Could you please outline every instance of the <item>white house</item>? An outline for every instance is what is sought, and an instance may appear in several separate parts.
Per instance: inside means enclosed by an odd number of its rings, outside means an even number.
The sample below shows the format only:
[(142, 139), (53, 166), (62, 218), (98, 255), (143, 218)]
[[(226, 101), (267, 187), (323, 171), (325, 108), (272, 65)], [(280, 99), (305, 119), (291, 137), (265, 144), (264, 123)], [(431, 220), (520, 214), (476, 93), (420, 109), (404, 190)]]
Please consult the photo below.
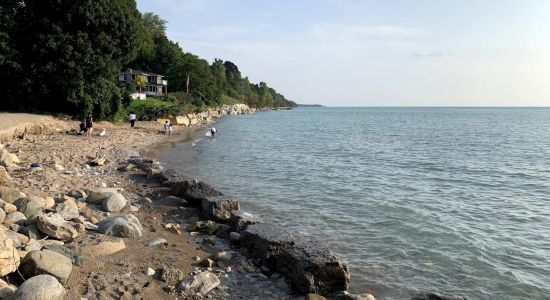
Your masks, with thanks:
[(118, 77), (118, 81), (119, 85), (124, 85), (130, 82), (134, 82), (139, 76), (143, 76), (145, 80), (145, 86), (136, 86), (136, 91), (133, 93), (131, 95), (133, 99), (140, 99), (145, 100), (147, 96), (161, 96), (162, 94), (167, 92), (167, 81), (162, 79), (164, 76), (155, 73), (139, 71), (135, 71), (131, 69), (128, 69), (124, 72), (120, 72)]

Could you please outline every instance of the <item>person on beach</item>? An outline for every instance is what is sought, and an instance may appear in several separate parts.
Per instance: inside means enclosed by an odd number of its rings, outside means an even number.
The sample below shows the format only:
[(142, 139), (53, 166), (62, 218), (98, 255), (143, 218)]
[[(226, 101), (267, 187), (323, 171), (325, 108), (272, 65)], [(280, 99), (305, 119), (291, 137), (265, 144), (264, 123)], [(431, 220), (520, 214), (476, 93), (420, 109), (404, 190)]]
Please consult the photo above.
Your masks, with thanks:
[(79, 127), (79, 135), (84, 135), (87, 131), (85, 120), (86, 119), (82, 119), (80, 124)]
[(129, 119), (131, 127), (132, 128), (134, 128), (135, 123), (136, 119), (136, 115), (132, 112), (131, 111), (129, 115)]
[(173, 130), (172, 126), (173, 125), (169, 124), (169, 135), (168, 133), (170, 139), (171, 136), (173, 131)]
[(168, 135), (169, 131), (170, 125), (168, 121), (165, 121), (164, 128), (164, 134), (167, 135)]
[(92, 137), (93, 127), (93, 121), (92, 114), (90, 114), (86, 117), (85, 121), (85, 125), (87, 130), (86, 131), (87, 138), (89, 139)]
[(212, 136), (213, 138), (217, 132), (217, 129), (215, 127), (211, 127), (210, 131)]

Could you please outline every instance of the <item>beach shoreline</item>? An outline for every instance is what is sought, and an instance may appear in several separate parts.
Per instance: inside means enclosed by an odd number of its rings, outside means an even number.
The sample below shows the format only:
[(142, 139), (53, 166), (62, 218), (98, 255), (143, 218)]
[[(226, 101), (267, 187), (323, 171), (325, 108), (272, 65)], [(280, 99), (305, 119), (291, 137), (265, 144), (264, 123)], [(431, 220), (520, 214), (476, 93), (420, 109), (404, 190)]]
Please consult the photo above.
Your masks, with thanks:
[[(42, 132), (16, 137), (4, 143), (6, 152), (18, 156), (17, 169), (7, 172), (11, 181), (0, 190), (1, 198), (7, 202), (16, 203), (23, 197), (46, 199), (52, 202), (50, 206), (41, 208), (40, 215), (49, 216), (60, 214), (65, 206), (75, 204), (78, 208), (79, 217), (63, 222), (79, 228), (78, 234), (68, 239), (62, 239), (42, 236), (40, 241), (28, 237), (18, 248), (18, 258), (24, 265), (28, 253), (35, 251), (45, 252), (45, 245), (54, 244), (64, 247), (82, 259), (79, 265), (74, 265), (64, 285), (66, 299), (78, 299), (83, 297), (88, 299), (133, 297), (139, 299), (178, 299), (182, 297), (182, 291), (176, 287), (185, 278), (195, 278), (201, 273), (210, 272), (222, 281), (209, 295), (216, 299), (247, 297), (261, 290), (271, 299), (303, 299), (300, 293), (291, 288), (292, 282), (280, 275), (262, 268), (261, 264), (242, 255), (228, 241), (212, 235), (186, 230), (189, 220), (207, 221), (199, 208), (186, 205), (182, 198), (174, 197), (172, 192), (149, 175), (147, 171), (128, 163), (128, 159), (135, 156), (152, 158), (158, 156), (163, 150), (181, 142), (190, 141), (204, 126), (176, 127), (175, 134), (169, 138), (163, 135), (157, 122), (138, 122), (133, 130), (128, 124), (95, 123), (95, 135), (89, 140), (84, 136), (74, 135), (71, 129), (77, 127), (78, 123), (56, 120), (55, 124)], [(142, 229), (140, 235), (133, 238), (123, 237), (112, 237), (98, 233), (95, 226), (108, 219), (133, 214), (139, 221)], [(114, 190), (125, 198), (127, 202), (119, 211), (107, 212), (105, 208), (89, 202), (91, 194), (109, 189)], [(213, 265), (207, 266), (213, 254), (205, 251), (204, 241), (219, 238), (220, 250), (233, 253), (231, 261), (212, 260)], [(17, 293), (24, 282), (14, 269), (6, 275), (6, 282), (12, 293)], [(30, 226), (25, 223), (4, 222), (5, 230), (14, 233)], [(163, 238), (160, 246), (148, 246), (149, 242)], [(29, 241), (38, 242), (39, 247), (31, 248), (26, 245)], [(103, 255), (95, 250), (104, 248), (109, 249)], [(75, 196), (80, 192), (87, 193), (88, 197)], [(101, 161), (100, 157), (104, 160), (98, 165), (93, 165), (93, 161)], [(88, 224), (92, 230), (84, 228), (81, 224)], [(3, 119), (8, 119), (10, 114), (2, 114)], [(8, 197), (19, 192), (17, 197)]]

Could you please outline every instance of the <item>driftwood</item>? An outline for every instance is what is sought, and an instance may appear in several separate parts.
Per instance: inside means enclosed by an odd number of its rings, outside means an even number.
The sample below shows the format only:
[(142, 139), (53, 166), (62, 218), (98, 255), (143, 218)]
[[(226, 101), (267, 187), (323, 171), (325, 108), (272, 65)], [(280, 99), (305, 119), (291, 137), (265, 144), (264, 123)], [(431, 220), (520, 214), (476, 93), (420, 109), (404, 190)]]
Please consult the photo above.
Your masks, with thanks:
[(104, 165), (106, 161), (105, 154), (102, 147), (100, 146), (99, 145), (99, 150), (96, 154), (95, 158), (88, 162), (91, 166), (102, 166)]

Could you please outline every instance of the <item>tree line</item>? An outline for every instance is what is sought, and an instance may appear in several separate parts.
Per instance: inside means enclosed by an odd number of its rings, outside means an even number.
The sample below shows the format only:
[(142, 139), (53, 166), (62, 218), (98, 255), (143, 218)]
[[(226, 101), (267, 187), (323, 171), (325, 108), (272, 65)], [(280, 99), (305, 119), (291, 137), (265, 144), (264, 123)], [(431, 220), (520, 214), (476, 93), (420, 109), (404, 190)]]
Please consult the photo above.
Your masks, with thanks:
[[(117, 76), (120, 71), (129, 68), (162, 74), (168, 82), (169, 93), (167, 100), (186, 103), (196, 107), (221, 105), (227, 98), (256, 107), (296, 106), (295, 102), (290, 101), (263, 82), (252, 84), (247, 77), (243, 77), (234, 63), (217, 59), (211, 63), (189, 52), (185, 52), (179, 44), (166, 37), (166, 21), (152, 13), (141, 14), (137, 9), (135, 0), (2, 0), (0, 4), (0, 82), (3, 92), (0, 109), (33, 112), (49, 112), (76, 115), (91, 113), (102, 119), (116, 118), (131, 102), (129, 93), (133, 87), (118, 87)], [(189, 94), (187, 90), (187, 80), (189, 80)]]

